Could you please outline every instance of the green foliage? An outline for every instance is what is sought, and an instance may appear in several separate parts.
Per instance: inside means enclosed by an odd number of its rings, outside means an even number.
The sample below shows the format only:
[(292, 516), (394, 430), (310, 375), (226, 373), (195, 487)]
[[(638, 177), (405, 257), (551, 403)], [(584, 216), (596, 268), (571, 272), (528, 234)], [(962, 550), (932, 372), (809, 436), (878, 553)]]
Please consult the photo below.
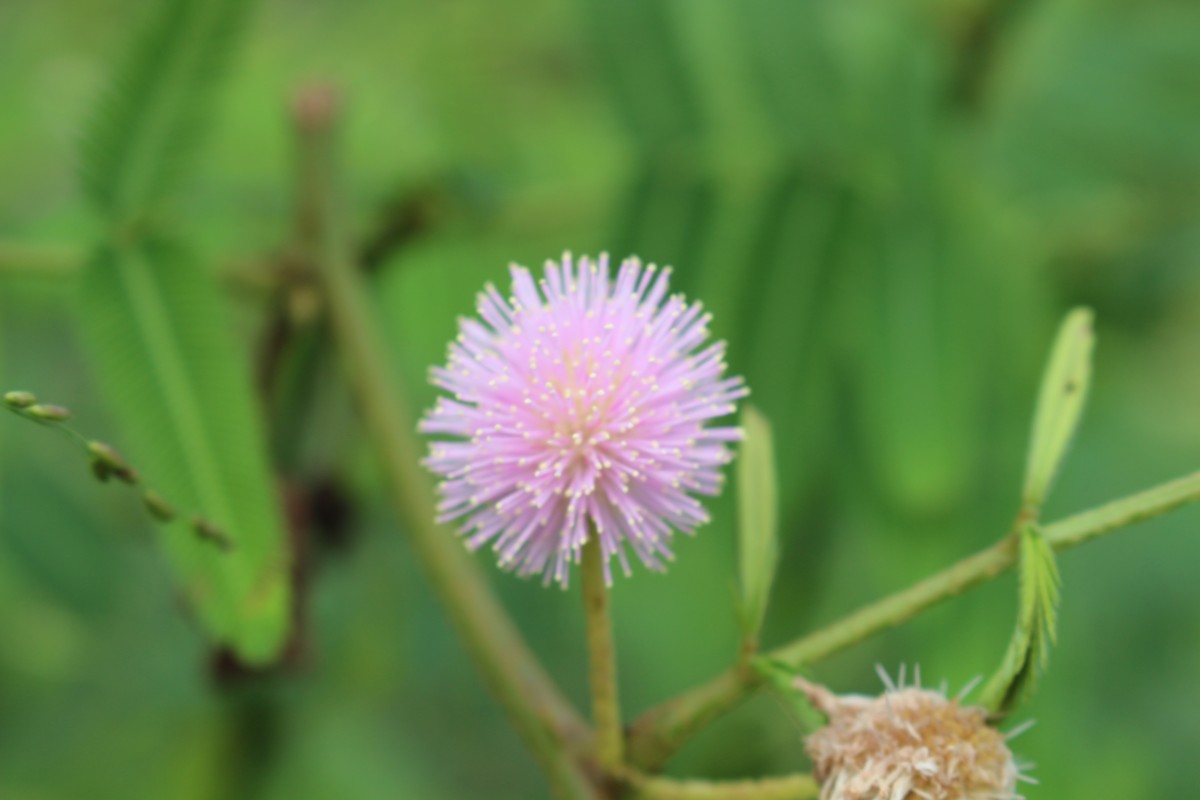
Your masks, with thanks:
[(1019, 556), (1018, 571), (1019, 589), (1018, 612), (1015, 630), (1001, 665), (983, 691), (983, 703), (998, 715), (1005, 715), (1033, 693), (1039, 673), (1047, 666), (1051, 649), (1056, 640), (1058, 610), (1060, 599), (1060, 578), (1053, 551), (1036, 525), (1030, 524), (1023, 526), (1018, 535)]
[(181, 187), (211, 120), (216, 90), (220, 85), (251, 3), (244, 0), (163, 0), (157, 3), (154, 18), (131, 44), (89, 126), (84, 139), (81, 162), (84, 191), (99, 212), (113, 225), (131, 225), (152, 214)]
[(1089, 309), (1074, 309), (1063, 321), (1046, 368), (1039, 394), (1027, 464), (1023, 496), (1025, 506), (1032, 509), (1040, 509), (1080, 419), (1090, 383), (1092, 350), (1094, 345), (1093, 316)]
[(743, 636), (749, 642), (756, 642), (764, 620), (778, 559), (778, 505), (773, 442), (770, 424), (754, 406), (746, 405), (742, 415), (742, 426), (745, 433), (737, 463), (739, 565), (741, 597), (740, 614)]
[[(1076, 510), (1195, 466), (1200, 419), (1194, 412), (1200, 364), (1198, 250), (1200, 4), (1174, 2), (1025, 4), (1011, 24), (993, 25), (988, 16), (1010, 4), (821, 0), (528, 0), (315, 2), (265, 4), (229, 96), (183, 235), (203, 252), (250, 259), (276, 248), (287, 212), (286, 141), (280, 111), (299, 77), (325, 75), (347, 90), (348, 197), (355, 220), (393, 221), (387, 199), (448, 187), (476, 198), (470, 213), (419, 215), (416, 244), (392, 252), (374, 277), (384, 322), (403, 344), (392, 351), (415, 409), (432, 398), (424, 379), (478, 288), (513, 258), (533, 265), (564, 250), (637, 255), (676, 267), (676, 288), (705, 303), (775, 433), (781, 514), (785, 579), (776, 580), (764, 640), (785, 640), (981, 546), (1010, 519), (1013, 477), (1021, 474), (1045, 333), (1072, 304), (1097, 308), (1113, 345), (1095, 424), (1054, 489), (1056, 508)], [(289, 685), (285, 709), (262, 733), (278, 747), (278, 759), (234, 758), (216, 717), (222, 707), (195, 675), (204, 647), (180, 614), (160, 565), (119, 534), (142, 524), (130, 498), (80, 480), (77, 452), (24, 446), (41, 432), (0, 424), (0, 687), (7, 721), (0, 733), (0, 796), (169, 798), (219, 794), (239, 767), (265, 772), (272, 796), (546, 797), (534, 767), (467, 668), (383, 506), (338, 382), (320, 375), (329, 395), (306, 429), (321, 445), (305, 464), (331, 470), (352, 487), (357, 536), (339, 538), (342, 557), (319, 563), (309, 628), (320, 666)], [(1049, 795), (1066, 800), (1113, 796), (1191, 797), (1186, 762), (1196, 745), (1194, 618), (1200, 604), (1194, 510), (1067, 556), (1072, 602), (1061, 611), (1072, 638), (1028, 707), (1041, 724), (1018, 743)], [(87, 370), (52, 284), (69, 274), (72, 247), (92, 229), (63, 193), (77, 162), (63, 145), (80, 129), (104, 54), (154, 5), (141, 0), (68, 3), (0, 1), (0, 239), (3, 382), (61, 399), (148, 467), (130, 436), (134, 414), (89, 405)], [(629, 710), (640, 709), (725, 668), (737, 630), (728, 595), (736, 490), (712, 500), (713, 523), (681, 543), (669, 575), (622, 582), (614, 593)], [(919, 658), (926, 671), (960, 685), (1001, 653), (996, 631), (1011, 631), (1013, 600), (997, 587), (965, 596), (828, 664), (846, 685), (866, 686), (872, 663)], [(766, 701), (721, 721), (671, 762), (677, 774), (743, 775), (803, 768), (795, 728)], [(574, 607), (520, 581), (502, 581), (506, 603), (575, 697), (584, 695)], [(948, 99), (968, 54), (982, 78), (970, 109)], [(51, 252), (22, 274), (55, 275), (31, 287), (4, 267)], [(635, 92), (649, 122), (632, 125), (618, 91)]]
[(209, 632), (253, 662), (265, 662), (276, 654), (288, 631), (288, 557), (274, 488), (270, 485), (263, 433), (252, 413), (253, 405), (241, 359), (227, 335), (227, 318), (212, 281), (195, 258), (174, 241), (154, 239), (132, 247), (100, 249), (84, 276), (83, 322), (101, 383), (126, 428), (131, 451), (151, 484), (182, 509), (196, 509), (231, 538), (235, 549), (225, 554), (185, 530), (186, 519), (170, 524), (163, 540), (185, 590)]

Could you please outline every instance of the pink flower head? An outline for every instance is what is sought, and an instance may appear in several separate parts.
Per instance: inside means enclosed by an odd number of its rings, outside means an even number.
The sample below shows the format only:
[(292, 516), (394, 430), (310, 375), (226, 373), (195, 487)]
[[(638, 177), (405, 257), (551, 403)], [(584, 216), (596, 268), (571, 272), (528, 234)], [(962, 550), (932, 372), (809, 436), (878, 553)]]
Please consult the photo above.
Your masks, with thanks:
[(723, 483), (719, 468), (733, 457), (726, 444), (741, 437), (738, 427), (705, 427), (711, 420), (733, 413), (735, 400), (749, 393), (741, 378), (723, 378), (725, 342), (705, 344), (710, 316), (678, 295), (666, 297), (670, 271), (627, 258), (611, 279), (608, 256), (574, 262), (568, 253), (560, 263), (547, 262), (544, 279), (536, 282), (527, 268), (511, 266), (513, 296), (506, 300), (490, 283), (478, 298), (479, 319), (460, 318), (458, 338), (449, 345), (448, 365), (431, 370), (431, 382), (454, 395), (440, 398), (420, 424), (421, 432), (458, 438), (433, 442), (425, 465), (444, 479), (440, 485), (439, 522), (460, 519), (472, 550), (491, 542), (503, 567), (567, 584), (570, 566), (593, 529), (601, 541), (607, 577), (611, 557), (629, 574), (628, 546), (649, 569), (660, 570), (671, 557), (670, 540), (675, 529), (689, 534), (709, 516), (692, 494), (716, 495)]

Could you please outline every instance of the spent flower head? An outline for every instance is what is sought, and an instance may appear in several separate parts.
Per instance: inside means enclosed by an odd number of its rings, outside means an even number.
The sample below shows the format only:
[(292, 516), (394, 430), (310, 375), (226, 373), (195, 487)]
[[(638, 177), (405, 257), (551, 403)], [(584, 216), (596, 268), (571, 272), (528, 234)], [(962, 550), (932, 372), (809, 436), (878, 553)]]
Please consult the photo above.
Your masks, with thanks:
[(420, 423), (421, 432), (453, 438), (434, 441), (425, 465), (444, 479), (439, 487), (439, 521), (462, 520), (462, 529), (472, 549), (491, 543), (504, 567), (566, 585), (570, 566), (593, 531), (600, 537), (607, 576), (612, 557), (629, 573), (628, 549), (649, 569), (660, 570), (671, 557), (670, 540), (674, 531), (691, 532), (709, 518), (695, 495), (716, 495), (722, 484), (721, 467), (733, 457), (726, 444), (741, 438), (739, 428), (708, 424), (735, 411), (735, 401), (748, 393), (741, 378), (725, 378), (725, 342), (707, 343), (710, 315), (678, 294), (668, 297), (669, 270), (627, 259), (612, 277), (608, 257), (572, 259), (568, 253), (560, 262), (548, 262), (538, 282), (525, 267), (511, 266), (512, 296), (507, 299), (490, 283), (478, 299), (479, 319), (460, 318), (458, 338), (449, 345), (448, 363), (431, 371), (432, 382), (453, 396), (440, 398)]
[(887, 691), (880, 696), (836, 695), (826, 688), (797, 677), (795, 684), (828, 719), (828, 725), (808, 736), (805, 747), (813, 762), (815, 775), (822, 785), (820, 800), (1017, 800), (1017, 781), (1034, 782), (1021, 773), (1006, 742), (1020, 731), (1006, 735), (987, 725), (986, 709), (960, 704), (960, 698), (947, 698), (945, 692), (932, 690), (893, 684), (884, 674)]

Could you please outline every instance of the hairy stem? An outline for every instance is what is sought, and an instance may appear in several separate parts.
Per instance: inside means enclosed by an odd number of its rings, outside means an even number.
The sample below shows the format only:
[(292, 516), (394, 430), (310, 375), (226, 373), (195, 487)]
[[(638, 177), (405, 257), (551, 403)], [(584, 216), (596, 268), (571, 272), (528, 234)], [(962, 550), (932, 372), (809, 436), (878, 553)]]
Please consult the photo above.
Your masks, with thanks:
[(629, 779), (633, 797), (639, 800), (812, 800), (818, 797), (819, 786), (812, 776), (807, 774), (739, 781), (677, 780), (633, 774)]
[[(1013, 539), (1007, 538), (908, 588), (865, 607), (828, 626), (767, 653), (767, 657), (797, 667), (818, 662), (902, 622), (951, 597), (1000, 575), (1014, 565), (1018, 553)], [(642, 768), (656, 769), (692, 735), (739, 702), (763, 681), (755, 671), (735, 668), (644, 713), (630, 728), (628, 747), (630, 762)], [(1107, 533), (1165, 513), (1190, 502), (1200, 501), (1200, 471), (1176, 480), (1075, 515), (1043, 527), (1045, 538), (1056, 551), (1066, 550)]]
[(571, 750), (582, 748), (589, 737), (584, 725), (548, 677), (493, 594), (483, 574), (465, 552), (455, 532), (436, 524), (431, 488), (419, 468), (419, 447), (412, 433), (414, 426), (401, 395), (390, 379), (389, 358), (374, 324), (374, 313), (341, 226), (334, 169), (334, 135), (335, 99), (330, 91), (311, 90), (299, 99), (295, 112), (299, 136), (301, 180), (314, 182), (321, 202), (315, 216), (317, 260), (332, 331), (350, 385), (358, 401), (363, 422), (380, 459), (395, 507), (437, 594), (484, 679), (547, 774), (558, 796), (565, 798), (594, 798), (597, 793), (574, 759)]
[(584, 545), (582, 555), (582, 581), (586, 620), (586, 634), (589, 659), (589, 674), (593, 706), (593, 721), (596, 731), (596, 750), (599, 763), (609, 770), (617, 768), (623, 760), (624, 734), (621, 725), (615, 653), (608, 588), (604, 572), (604, 559), (600, 539), (593, 531)]

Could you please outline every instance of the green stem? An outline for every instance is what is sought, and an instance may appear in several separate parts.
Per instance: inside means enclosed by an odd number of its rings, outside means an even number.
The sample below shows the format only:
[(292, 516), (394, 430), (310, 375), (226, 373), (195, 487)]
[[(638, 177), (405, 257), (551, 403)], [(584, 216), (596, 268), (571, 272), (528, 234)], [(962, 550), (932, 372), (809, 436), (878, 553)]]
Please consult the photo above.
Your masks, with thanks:
[(582, 579), (585, 610), (590, 683), (593, 703), (593, 720), (596, 732), (596, 752), (600, 765), (612, 771), (622, 764), (624, 737), (621, 725), (615, 654), (608, 588), (604, 572), (604, 559), (600, 539), (593, 531), (584, 545), (582, 553)]
[[(61, 282), (78, 278), (82, 273), (87, 257), (84, 252), (69, 246), (0, 241), (0, 278), (32, 278), (54, 282)], [(220, 270), (220, 277), (225, 287), (255, 295), (266, 293), (278, 286), (280, 278), (271, 272), (270, 265), (256, 260), (226, 266)]]
[[(881, 631), (902, 623), (934, 605), (998, 576), (1013, 566), (1018, 553), (1013, 539), (1007, 538), (908, 588), (865, 607), (828, 626), (767, 653), (766, 657), (797, 667), (815, 663), (848, 648)], [(693, 734), (739, 702), (763, 681), (755, 671), (735, 668), (644, 713), (631, 725), (628, 748), (630, 762), (644, 769), (656, 769)], [(1043, 527), (1045, 538), (1056, 551), (1066, 550), (1110, 532), (1163, 514), (1183, 505), (1200, 500), (1200, 471), (1179, 479), (1081, 513)]]
[(597, 793), (572, 757), (571, 749), (582, 749), (589, 736), (585, 726), (546, 674), (489, 587), (483, 574), (466, 553), (455, 531), (436, 524), (431, 488), (419, 467), (420, 450), (413, 434), (414, 425), (401, 396), (389, 377), (391, 361), (374, 326), (374, 313), (343, 232), (340, 207), (336, 202), (333, 123), (335, 101), (331, 93), (312, 90), (300, 99), (296, 109), (302, 180), (315, 182), (321, 203), (316, 222), (317, 261), (328, 307), (329, 321), (351, 389), (357, 398), (365, 427), (381, 461), (394, 505), (434, 588), (483, 677), (546, 772), (558, 796), (565, 798), (594, 798)]
[(287, 731), (283, 702), (277, 690), (282, 687), (265, 684), (223, 688), (222, 705), (223, 742), (220, 763), (224, 773), (220, 795), (227, 800), (251, 800), (265, 795), (282, 750), (286, 747)]
[(807, 774), (739, 781), (678, 780), (634, 774), (628, 778), (636, 800), (812, 800), (818, 797), (819, 786), (812, 776)]

